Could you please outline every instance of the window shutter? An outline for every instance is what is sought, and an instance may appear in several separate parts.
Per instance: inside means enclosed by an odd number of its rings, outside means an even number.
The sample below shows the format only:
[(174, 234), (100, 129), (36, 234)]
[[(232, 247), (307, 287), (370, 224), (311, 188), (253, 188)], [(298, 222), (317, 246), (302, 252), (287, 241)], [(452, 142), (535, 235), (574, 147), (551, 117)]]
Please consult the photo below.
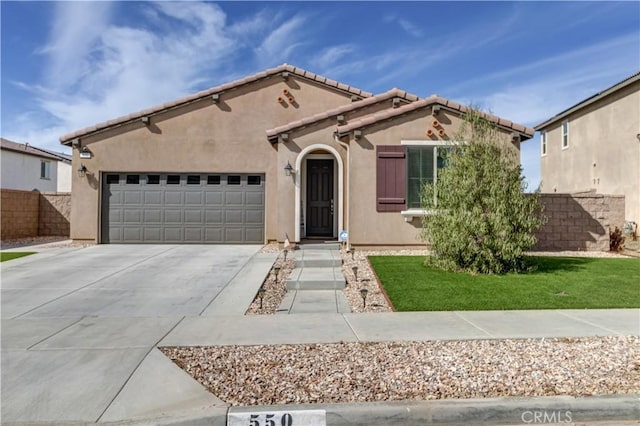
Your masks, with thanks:
[(376, 147), (377, 161), (377, 212), (400, 212), (406, 208), (406, 147), (401, 145), (384, 145)]

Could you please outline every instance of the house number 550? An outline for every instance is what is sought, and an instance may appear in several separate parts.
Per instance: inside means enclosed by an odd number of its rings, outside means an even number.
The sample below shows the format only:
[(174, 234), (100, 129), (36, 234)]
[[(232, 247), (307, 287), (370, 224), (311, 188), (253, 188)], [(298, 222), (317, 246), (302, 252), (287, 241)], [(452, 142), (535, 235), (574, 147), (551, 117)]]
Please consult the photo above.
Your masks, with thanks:
[(250, 415), (249, 426), (293, 426), (293, 416), (289, 413), (284, 413), (279, 417), (279, 421), (277, 424), (277, 418), (275, 414), (264, 414), (264, 422), (261, 421), (262, 414), (254, 414)]
[(228, 414), (227, 426), (326, 426), (326, 410), (301, 410), (258, 412), (243, 412), (232, 409)]

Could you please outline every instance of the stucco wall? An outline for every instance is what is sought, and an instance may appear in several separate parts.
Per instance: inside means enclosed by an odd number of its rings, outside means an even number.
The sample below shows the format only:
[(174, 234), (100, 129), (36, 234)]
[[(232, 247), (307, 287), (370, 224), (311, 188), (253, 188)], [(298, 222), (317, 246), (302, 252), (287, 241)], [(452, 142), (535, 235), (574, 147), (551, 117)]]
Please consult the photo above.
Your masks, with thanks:
[(625, 219), (640, 223), (640, 140), (636, 137), (640, 132), (640, 82), (637, 82), (569, 116), (569, 147), (562, 149), (561, 132), (561, 121), (547, 129), (547, 154), (541, 156), (541, 190), (545, 193), (571, 193), (593, 189), (598, 193), (621, 195), (626, 196)]
[(539, 241), (534, 249), (551, 251), (568, 250), (601, 251), (609, 251), (609, 229), (613, 230), (616, 226), (622, 229), (625, 212), (625, 196), (594, 194), (542, 194), (541, 199), (548, 222), (535, 234)]
[[(83, 146), (89, 148), (93, 155), (91, 159), (80, 159), (78, 149), (73, 150), (73, 170), (84, 164), (88, 170), (87, 176), (81, 179), (73, 172), (73, 198), (71, 216), (71, 237), (77, 240), (97, 240), (99, 236), (100, 210), (100, 179), (103, 172), (209, 172), (264, 173), (266, 196), (266, 240), (284, 239), (284, 235), (278, 230), (278, 194), (279, 180), (284, 178), (283, 163), (278, 162), (277, 147), (267, 141), (266, 130), (351, 102), (351, 94), (329, 90), (324, 86), (293, 76), (285, 81), (279, 76), (273, 76), (221, 94), (219, 103), (214, 103), (209, 98), (152, 116), (149, 127), (139, 122), (124, 125), (80, 140)], [(294, 103), (278, 103), (276, 99), (282, 95), (285, 88), (296, 98)]]
[[(9, 150), (3, 149), (0, 154), (1, 160), (1, 183), (2, 188), (30, 191), (35, 189), (42, 192), (57, 191), (58, 168), (55, 160), (47, 160), (33, 155), (21, 154)], [(41, 161), (48, 161), (51, 165), (51, 174), (49, 179), (41, 179)]]
[(38, 236), (70, 236), (71, 193), (66, 193), (41, 193), (39, 199), (38, 226)]
[(26, 191), (6, 189), (0, 189), (1, 225), (0, 239), (6, 239), (38, 236), (38, 225), (39, 193), (34, 191)]

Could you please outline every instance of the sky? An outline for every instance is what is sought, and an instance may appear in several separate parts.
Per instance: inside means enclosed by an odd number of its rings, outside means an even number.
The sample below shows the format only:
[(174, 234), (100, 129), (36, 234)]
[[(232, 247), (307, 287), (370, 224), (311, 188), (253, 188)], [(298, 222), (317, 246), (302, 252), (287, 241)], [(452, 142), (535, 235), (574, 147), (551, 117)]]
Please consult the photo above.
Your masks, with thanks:
[[(2, 1), (0, 5), (1, 23), (1, 137), (67, 153), (69, 149), (59, 144), (60, 135), (172, 100), (282, 64), (287, 63), (370, 92), (379, 93), (397, 87), (424, 98), (432, 93), (461, 103), (475, 105), (500, 116), (531, 127), (640, 70), (640, 2), (220, 2), (70, 1), (64, 2)], [(540, 156), (539, 133), (521, 146), (521, 160), (530, 191), (540, 183)]]

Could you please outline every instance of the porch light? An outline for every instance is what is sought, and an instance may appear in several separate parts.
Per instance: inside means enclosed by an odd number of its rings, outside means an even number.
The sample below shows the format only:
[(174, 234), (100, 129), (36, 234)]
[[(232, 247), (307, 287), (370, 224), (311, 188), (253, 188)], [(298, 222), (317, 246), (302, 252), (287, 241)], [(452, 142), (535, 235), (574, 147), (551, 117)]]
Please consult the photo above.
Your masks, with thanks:
[(291, 176), (294, 172), (293, 166), (291, 165), (289, 161), (288, 161), (284, 168), (286, 176)]
[(366, 288), (362, 288), (361, 290), (360, 288), (360, 295), (363, 301), (363, 308), (366, 308), (366, 299), (368, 294), (368, 290)]
[(86, 176), (87, 170), (86, 165), (85, 167), (82, 163), (78, 170), (77, 170), (79, 178), (83, 178)]
[(358, 266), (354, 265), (352, 268), (353, 273), (355, 278), (356, 283), (357, 282)]
[(264, 308), (263, 307), (263, 300), (266, 293), (266, 290), (262, 285), (259, 289), (257, 294), (260, 301), (260, 309)]

